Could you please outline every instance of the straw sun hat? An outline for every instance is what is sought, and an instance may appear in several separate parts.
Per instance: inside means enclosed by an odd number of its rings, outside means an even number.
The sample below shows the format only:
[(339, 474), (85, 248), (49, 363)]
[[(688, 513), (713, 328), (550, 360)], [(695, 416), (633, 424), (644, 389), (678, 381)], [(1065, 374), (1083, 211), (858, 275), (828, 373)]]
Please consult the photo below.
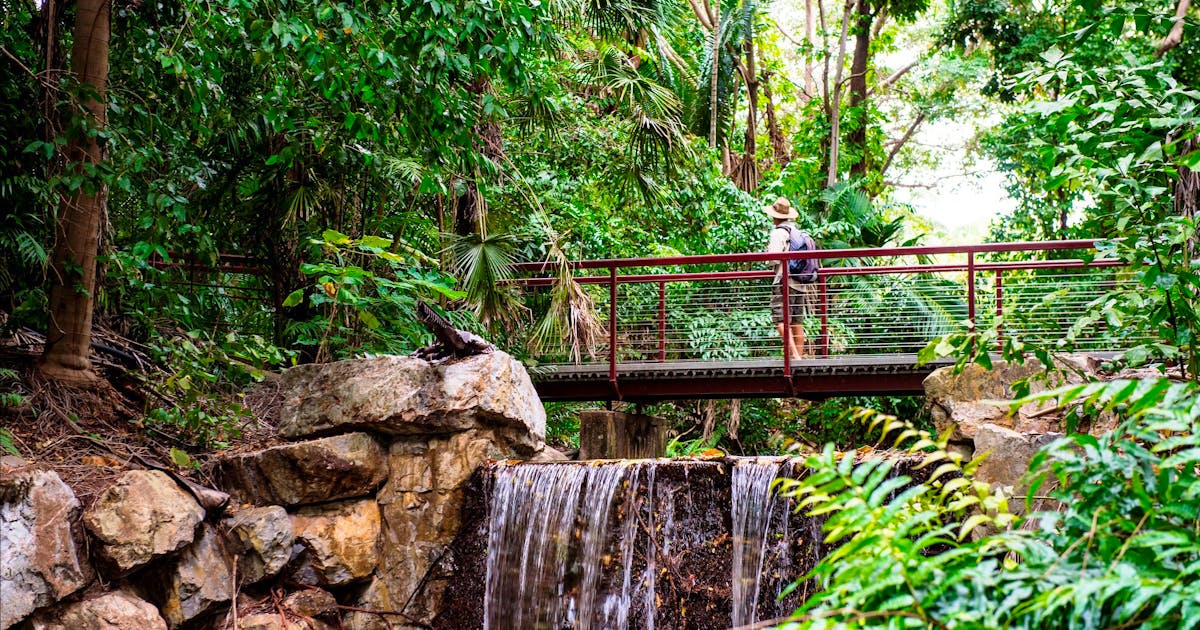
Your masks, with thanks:
[(798, 218), (798, 214), (787, 199), (783, 197), (779, 197), (773, 204), (764, 207), (765, 214), (774, 219), (787, 220)]

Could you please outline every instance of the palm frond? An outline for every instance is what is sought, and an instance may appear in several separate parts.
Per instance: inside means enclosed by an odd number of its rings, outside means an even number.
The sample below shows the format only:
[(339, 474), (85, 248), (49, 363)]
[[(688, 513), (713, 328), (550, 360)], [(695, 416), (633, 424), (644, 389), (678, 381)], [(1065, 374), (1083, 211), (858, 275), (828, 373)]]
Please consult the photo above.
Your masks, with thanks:
[(565, 350), (574, 363), (580, 363), (584, 352), (595, 357), (597, 347), (607, 333), (596, 312), (594, 301), (574, 278), (569, 264), (564, 260), (557, 261), (555, 281), (551, 288), (550, 303), (544, 315), (535, 325), (529, 341), (529, 346), (532, 352), (544, 352), (548, 350)]
[(423, 177), (425, 170), (421, 163), (411, 158), (395, 156), (383, 156), (381, 160), (381, 170), (384, 175), (402, 181), (411, 185), (416, 185), (420, 183)]
[(473, 233), (466, 235), (448, 234), (455, 274), (462, 280), (467, 302), (471, 306), (480, 322), (488, 326), (500, 322), (513, 322), (523, 309), (514, 286), (506, 282), (512, 278), (513, 253), (516, 238), (508, 234), (495, 234), (483, 235)]

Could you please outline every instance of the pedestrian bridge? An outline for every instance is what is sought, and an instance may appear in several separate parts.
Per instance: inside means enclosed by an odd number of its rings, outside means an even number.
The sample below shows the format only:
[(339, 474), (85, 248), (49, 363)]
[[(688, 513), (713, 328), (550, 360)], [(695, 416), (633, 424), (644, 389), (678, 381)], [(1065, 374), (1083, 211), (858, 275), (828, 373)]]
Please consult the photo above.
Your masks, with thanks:
[[(998, 352), (1007, 344), (1042, 345), (1080, 351), (1112, 351), (1131, 345), (1127, 331), (1108, 328), (1103, 322), (1076, 328), (1077, 319), (1112, 290), (1136, 282), (1122, 261), (1105, 256), (1096, 239), (1067, 241), (996, 243), (976, 245), (832, 250), (580, 261), (564, 265), (533, 263), (518, 265), (516, 282), (542, 306), (555, 306), (571, 315), (572, 325), (561, 333), (562, 345), (535, 352), (531, 375), (543, 401), (606, 400), (648, 401), (677, 398), (824, 397), (867, 394), (921, 394), (923, 378), (945, 361), (917, 366), (917, 353), (936, 337), (973, 327), (981, 342)], [(792, 361), (770, 315), (773, 262), (805, 258), (822, 259), (812, 311), (801, 322), (807, 331), (806, 358)]]

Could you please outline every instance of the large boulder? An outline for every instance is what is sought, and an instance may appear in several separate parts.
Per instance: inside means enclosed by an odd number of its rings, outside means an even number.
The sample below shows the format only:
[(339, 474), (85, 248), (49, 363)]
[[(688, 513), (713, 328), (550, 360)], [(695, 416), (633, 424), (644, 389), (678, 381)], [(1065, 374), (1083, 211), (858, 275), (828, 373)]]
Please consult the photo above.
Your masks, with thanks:
[(378, 564), (381, 523), (379, 505), (373, 500), (360, 500), (301, 508), (291, 519), (296, 541), (304, 548), (292, 572), (299, 576), (314, 576), (320, 586), (340, 586), (364, 579), (370, 576)]
[(0, 629), (8, 628), (39, 608), (52, 604), (86, 585), (91, 577), (91, 569), (80, 556), (80, 547), (75, 543), (81, 534), (78, 522), (80, 504), (74, 494), (53, 471), (23, 469), (0, 466), (0, 563)]
[(214, 473), (218, 483), (224, 490), (246, 503), (274, 503), (289, 506), (324, 502), (367, 495), (380, 485), (387, 476), (385, 453), (377, 441), (368, 434), (359, 432), (274, 447), (250, 453), (222, 457), (215, 466)]
[(502, 351), (437, 363), (409, 357), (387, 356), (293, 367), (283, 374), (279, 432), (283, 437), (296, 438), (362, 429), (401, 436), (446, 434), (481, 427), (492, 428), (497, 438), (525, 455), (541, 450), (545, 434), (545, 412), (522, 363)]
[(332, 630), (336, 627), (320, 620), (308, 618), (294, 618), (276, 613), (258, 613), (239, 618), (237, 628), (241, 630)]
[(114, 591), (94, 598), (62, 605), (35, 615), (27, 626), (28, 630), (167, 630), (167, 626), (156, 607), (140, 598), (123, 591)]
[[(343, 614), (342, 625), (345, 630), (389, 630), (396, 627), (397, 622), (417, 615), (399, 610), (407, 604), (404, 598), (394, 596), (389, 589), (387, 580), (375, 577), (356, 595), (351, 598), (351, 609)], [(389, 616), (367, 611), (391, 611), (404, 612), (405, 617)]]
[[(986, 457), (975, 471), (974, 478), (1000, 488), (1013, 499), (1009, 502), (1009, 509), (1018, 514), (1025, 513), (1027, 505), (1035, 512), (1055, 508), (1057, 504), (1051, 499), (1028, 496), (1029, 467), (1033, 458), (1040, 449), (1061, 437), (1061, 433), (1020, 433), (1007, 428), (989, 424), (978, 426), (974, 439), (975, 456), (986, 453)], [(1046, 495), (1057, 486), (1057, 481), (1051, 476), (1039, 487), (1039, 495)]]
[(193, 544), (187, 547), (151, 587), (155, 591), (162, 615), (170, 628), (177, 628), (209, 613), (231, 600), (234, 594), (232, 581), (233, 563), (232, 555), (225, 545), (224, 539), (214, 526), (205, 524)]
[[(953, 428), (952, 440), (972, 440), (978, 427), (984, 424), (1006, 427), (1022, 433), (1044, 432), (1050, 429), (1051, 420), (1046, 412), (1054, 407), (1054, 403), (1026, 404), (1015, 414), (1010, 413), (1009, 408), (995, 403), (1015, 399), (1013, 385), (1016, 381), (1029, 378), (1042, 372), (1042, 365), (1034, 360), (1017, 365), (997, 362), (991, 371), (976, 364), (969, 364), (957, 375), (951, 367), (938, 368), (924, 380), (927, 404), (938, 433)], [(1047, 381), (1030, 379), (1030, 392), (1036, 393), (1070, 382), (1080, 382), (1077, 376), (1054, 375)]]
[(977, 428), (974, 439), (975, 455), (987, 454), (986, 458), (975, 471), (974, 479), (995, 485), (1020, 488), (1033, 456), (1043, 447), (1063, 435), (1056, 433), (1037, 434), (1021, 433), (1008, 428), (990, 424), (983, 424)]
[(98, 554), (117, 576), (124, 575), (154, 559), (179, 550), (192, 542), (198, 525), (204, 518), (205, 512), (189, 493), (180, 488), (171, 477), (160, 471), (135, 470), (127, 472), (112, 486), (103, 492), (96, 502), (84, 515), (84, 522), (96, 540)]
[[(490, 459), (504, 459), (512, 455), (499, 450), (486, 430), (474, 430), (426, 440), (396, 440), (389, 450), (390, 477), (377, 496), (383, 516), (384, 528), (378, 579), (358, 597), (359, 607), (375, 610), (394, 610), (397, 604), (405, 607), (405, 613), (417, 619), (429, 620), (438, 612), (449, 568), (438, 562), (461, 528), (466, 487), (481, 464)], [(359, 614), (346, 624), (351, 628), (382, 628), (386, 625), (379, 615)]]
[(281, 505), (241, 509), (222, 523), (229, 533), (238, 557), (238, 584), (252, 584), (278, 574), (290, 560), (294, 538), (290, 516)]

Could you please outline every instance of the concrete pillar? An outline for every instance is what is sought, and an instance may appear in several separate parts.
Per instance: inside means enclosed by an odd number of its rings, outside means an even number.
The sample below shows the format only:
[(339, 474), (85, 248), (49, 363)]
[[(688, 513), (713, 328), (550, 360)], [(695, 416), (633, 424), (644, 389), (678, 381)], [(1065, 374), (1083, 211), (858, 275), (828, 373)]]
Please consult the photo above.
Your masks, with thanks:
[(661, 457), (666, 455), (667, 435), (667, 424), (664, 419), (646, 415), (611, 411), (584, 411), (580, 417), (580, 448), (579, 459), (627, 459)]

